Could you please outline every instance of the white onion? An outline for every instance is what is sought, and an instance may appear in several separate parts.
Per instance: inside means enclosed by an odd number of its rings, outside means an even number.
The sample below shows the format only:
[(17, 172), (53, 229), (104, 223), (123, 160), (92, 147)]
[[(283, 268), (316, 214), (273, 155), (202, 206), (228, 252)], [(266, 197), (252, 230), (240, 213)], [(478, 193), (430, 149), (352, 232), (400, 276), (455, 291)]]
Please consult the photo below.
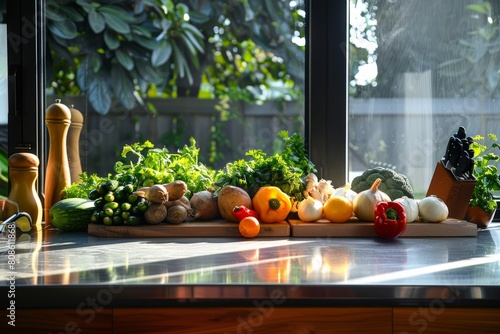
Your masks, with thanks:
[(422, 220), (430, 222), (439, 222), (443, 221), (448, 218), (449, 210), (446, 204), (439, 198), (434, 195), (429, 196), (422, 199), (418, 202), (419, 213), (422, 219)]

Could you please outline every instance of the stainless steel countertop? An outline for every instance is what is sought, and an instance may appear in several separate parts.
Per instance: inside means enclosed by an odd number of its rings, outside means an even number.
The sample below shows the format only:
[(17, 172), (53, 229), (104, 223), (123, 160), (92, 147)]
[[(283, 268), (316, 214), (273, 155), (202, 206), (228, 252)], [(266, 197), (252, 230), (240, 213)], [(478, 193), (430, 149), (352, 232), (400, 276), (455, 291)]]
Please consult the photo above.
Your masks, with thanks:
[(496, 223), (478, 232), (478, 237), (442, 238), (401, 238), (394, 240), (370, 238), (192, 238), (152, 238), (144, 239), (95, 237), (82, 232), (61, 232), (55, 229), (47, 229), (31, 235), (22, 235), (15, 244), (15, 268), (9, 269), (7, 239), (3, 235), (0, 240), (1, 272), (0, 293), (5, 296), (12, 288), (10, 281), (15, 280), (16, 306), (20, 308), (41, 307), (76, 307), (92, 298), (106, 305), (119, 306), (148, 306), (198, 304), (218, 300), (219, 305), (243, 305), (262, 300), (286, 302), (282, 305), (361, 305), (366, 306), (427, 305), (434, 302), (446, 303), (461, 306), (500, 306), (500, 224)]

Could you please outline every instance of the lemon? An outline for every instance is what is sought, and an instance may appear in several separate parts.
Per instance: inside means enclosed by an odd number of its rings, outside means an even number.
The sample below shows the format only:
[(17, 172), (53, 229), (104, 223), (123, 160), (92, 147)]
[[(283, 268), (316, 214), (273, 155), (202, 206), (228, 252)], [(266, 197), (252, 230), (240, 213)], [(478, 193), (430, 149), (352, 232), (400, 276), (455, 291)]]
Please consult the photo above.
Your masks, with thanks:
[(343, 223), (348, 221), (352, 217), (353, 213), (353, 204), (347, 197), (341, 196), (331, 196), (325, 203), (323, 209), (323, 213), (325, 218), (331, 222), (338, 223)]

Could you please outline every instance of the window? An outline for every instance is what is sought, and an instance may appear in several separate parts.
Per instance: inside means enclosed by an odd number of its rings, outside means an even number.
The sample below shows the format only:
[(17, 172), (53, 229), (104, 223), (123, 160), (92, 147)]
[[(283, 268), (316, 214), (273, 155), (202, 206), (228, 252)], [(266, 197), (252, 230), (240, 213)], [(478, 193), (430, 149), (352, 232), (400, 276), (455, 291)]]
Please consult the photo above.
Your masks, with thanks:
[(215, 168), (222, 168), (226, 162), (241, 158), (249, 149), (260, 148), (271, 154), (280, 149), (281, 141), (277, 135), (279, 129), (304, 135), (305, 31), (305, 1), (257, 1), (249, 2), (193, 1), (106, 2), (48, 1), (46, 34), (48, 43), (46, 71), (51, 83), (46, 92), (47, 106), (59, 97), (68, 106), (73, 105), (84, 114), (84, 125), (80, 148), (84, 170), (101, 175), (111, 173), (124, 145), (149, 140), (158, 147), (167, 147), (171, 152), (190, 144), (190, 138), (194, 138), (200, 150), (200, 161)]
[[(5, 165), (8, 150), (7, 141), (8, 107), (8, 72), (7, 49), (3, 47), (0, 51), (0, 159), (2, 159), (2, 164), (0, 170), (0, 195), (4, 196), (8, 195), (7, 183), (8, 177), (8, 172)], [(3, 23), (3, 18), (0, 18), (0, 45), (7, 45), (7, 27), (5, 23)]]
[(500, 7), (498, 1), (385, 1), (361, 0), (350, 2), (350, 28), (349, 33), (350, 51), (348, 83), (349, 91), (348, 121), (349, 125), (349, 179), (368, 168), (381, 165), (394, 168), (408, 176), (417, 195), (422, 196), (426, 193), (436, 164), (445, 154), (449, 138), (457, 132), (460, 126), (465, 127), (468, 136), (499, 134), (500, 115), (499, 110), (500, 81), (499, 24)]
[[(79, 9), (92, 24), (87, 27), (112, 51), (112, 62), (103, 62), (111, 51), (88, 43), (61, 56), (80, 27), (79, 19), (69, 1), (31, 1), (29, 7), (3, 0), (13, 18), (8, 24), (17, 35), (31, 34), (19, 44), (23, 57), (9, 49), (9, 75), (23, 68), (22, 98), (16, 118), (9, 115), (9, 126), (23, 131), (9, 131), (9, 152), (28, 149), (43, 157), (45, 144), (43, 111), (58, 96), (64, 93), (63, 102), (79, 109), (87, 118), (81, 148), (83, 168), (91, 170), (101, 165), (109, 171), (123, 144), (155, 137), (156, 144), (175, 149), (193, 135), (205, 156), (205, 161), (220, 165), (239, 156), (250, 148), (259, 147), (272, 151), (276, 130), (284, 128), (304, 135), (311, 159), (317, 167), (319, 176), (333, 180), (334, 187), (340, 186), (368, 168), (380, 165), (395, 168), (409, 177), (418, 196), (422, 196), (427, 188), (436, 164), (444, 154), (449, 137), (463, 125), (469, 135), (498, 133), (499, 115), (498, 97), (500, 80), (498, 46), (500, 8), (496, 1), (455, 0), (429, 1), (394, 1), (382, 0), (330, 1), (324, 0), (264, 2), (275, 3), (274, 12), (264, 10), (251, 1), (231, 12), (224, 1), (208, 1), (209, 7), (200, 7), (198, 1), (174, 1), (178, 6), (167, 10), (171, 20), (166, 22), (156, 17), (150, 17), (153, 33), (145, 31), (120, 10), (83, 7)], [(159, 40), (172, 22), (191, 24), (206, 37), (203, 42), (191, 31), (191, 45), (179, 44), (186, 51), (174, 59), (175, 48), (164, 41), (154, 57), (161, 70), (151, 71), (151, 67), (142, 67), (140, 75), (128, 81), (123, 79), (138, 69), (141, 62), (131, 45), (116, 38), (117, 31), (132, 27), (150, 37), (138, 42), (147, 50), (149, 39)], [(47, 26), (35, 25), (34, 33), (25, 29), (29, 22), (44, 22), (41, 18), (47, 18)], [(250, 54), (266, 57), (264, 62), (239, 57)], [(202, 76), (189, 71), (209, 65)], [(278, 31), (273, 24), (278, 17), (285, 23)], [(46, 91), (45, 73), (53, 80)], [(240, 31), (233, 30), (237, 21), (243, 22)], [(84, 99), (70, 96), (84, 91)], [(40, 69), (41, 64), (49, 64), (47, 72)], [(44, 35), (50, 48), (44, 51)], [(252, 115), (246, 124), (242, 115)], [(67, 70), (54, 73), (49, 71), (63, 68)], [(199, 57), (185, 56), (191, 52)]]
[[(1, 17), (7, 23), (7, 41), (6, 45), (8, 62), (8, 90), (9, 102), (8, 125), (8, 155), (18, 152), (29, 152), (38, 156), (41, 162), (45, 161), (45, 155), (44, 148), (46, 140), (43, 127), (45, 72), (43, 68), (45, 51), (43, 28), (44, 6), (38, 1), (29, 1), (23, 2), (2, 0), (0, 4)], [(39, 189), (43, 189), (44, 171), (43, 165), (39, 172), (38, 185)]]

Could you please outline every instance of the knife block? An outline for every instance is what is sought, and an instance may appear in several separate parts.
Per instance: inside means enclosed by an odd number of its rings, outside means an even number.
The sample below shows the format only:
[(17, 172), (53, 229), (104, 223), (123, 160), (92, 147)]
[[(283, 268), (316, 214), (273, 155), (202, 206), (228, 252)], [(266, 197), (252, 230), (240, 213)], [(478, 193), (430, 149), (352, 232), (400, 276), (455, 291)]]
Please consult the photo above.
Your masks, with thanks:
[(448, 207), (449, 211), (449, 217), (463, 220), (475, 186), (477, 181), (475, 180), (460, 180), (456, 178), (450, 170), (446, 169), (440, 160), (437, 164), (429, 187), (426, 196), (434, 195), (444, 201)]

